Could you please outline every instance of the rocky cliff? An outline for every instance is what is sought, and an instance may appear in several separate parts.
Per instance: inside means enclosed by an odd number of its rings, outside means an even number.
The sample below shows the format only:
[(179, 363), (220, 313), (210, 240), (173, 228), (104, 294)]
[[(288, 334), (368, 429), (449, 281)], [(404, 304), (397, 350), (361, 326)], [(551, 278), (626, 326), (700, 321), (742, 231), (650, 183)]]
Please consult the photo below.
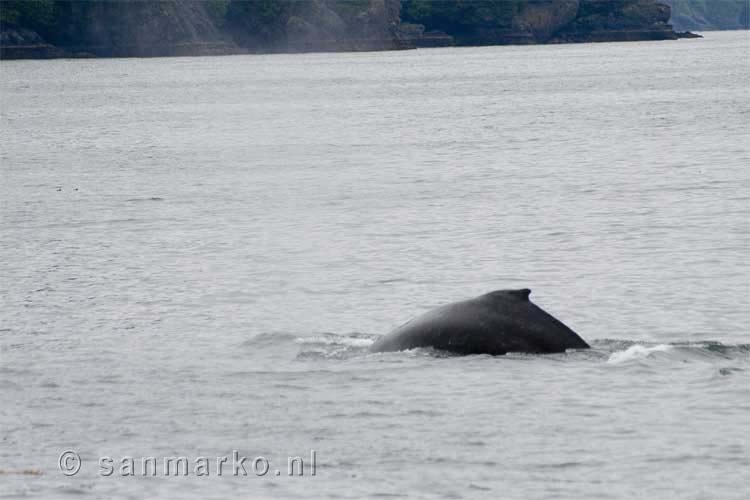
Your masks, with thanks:
[(427, 30), (438, 30), (452, 37), (456, 45), (485, 45), (511, 43), (539, 43), (673, 39), (677, 37), (669, 24), (670, 7), (653, 0), (506, 0), (499, 2), (488, 0), (430, 2), (429, 0), (404, 0), (403, 18), (408, 21), (423, 24)]
[(193, 55), (259, 52), (382, 50), (427, 46), (578, 42), (593, 41), (670, 39), (677, 38), (669, 23), (670, 8), (654, 0), (175, 0), (88, 1), (65, 0), (1, 0), (0, 5), (0, 45), (2, 57), (127, 56)]
[(238, 45), (252, 51), (287, 51), (334, 50), (354, 51), (359, 50), (384, 50), (406, 48), (399, 35), (401, 0), (259, 0), (251, 2), (245, 1), (232, 2), (227, 6), (226, 27)]
[(654, 0), (580, 0), (578, 12), (576, 18), (553, 35), (553, 41), (562, 42), (663, 40), (679, 38), (669, 23), (671, 11), (669, 6)]

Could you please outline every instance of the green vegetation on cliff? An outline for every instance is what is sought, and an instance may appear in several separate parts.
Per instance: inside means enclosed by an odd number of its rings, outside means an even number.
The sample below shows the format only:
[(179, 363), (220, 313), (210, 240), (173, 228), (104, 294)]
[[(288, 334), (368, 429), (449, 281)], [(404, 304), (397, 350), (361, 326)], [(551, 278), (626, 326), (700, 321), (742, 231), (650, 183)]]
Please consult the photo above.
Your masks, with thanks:
[[(442, 45), (479, 45), (581, 41), (668, 39), (676, 36), (668, 24), (670, 9), (654, 0), (186, 0), (89, 0), (0, 0), (0, 45), (3, 57), (56, 57), (60, 55), (135, 56), (226, 53), (249, 51), (376, 50)], [(52, 49), (45, 55), (43, 47)]]
[(0, 46), (12, 47), (37, 46), (47, 43), (73, 53), (88, 53), (96, 55), (151, 55), (217, 51), (221, 52), (310, 50), (367, 50), (400, 48), (399, 39), (396, 33), (399, 22), (400, 0), (134, 0), (127, 1), (31, 0), (16, 1), (0, 0)]
[(0, 29), (7, 32), (13, 29), (35, 32), (52, 45), (81, 47), (92, 46), (137, 46), (146, 44), (218, 42), (221, 37), (217, 30), (226, 16), (228, 0), (205, 0), (197, 2), (157, 1), (144, 0), (116, 1), (38, 0), (24, 0), (18, 1), (0, 0)]
[(29, 29), (38, 30), (42, 30), (51, 26), (57, 21), (56, 2), (53, 0), (10, 0), (8, 1), (0, 1), (0, 22), (4, 25), (12, 25), (23, 26)]
[(508, 43), (543, 43), (553, 41), (587, 41), (673, 38), (674, 34), (668, 26), (670, 8), (653, 0), (403, 0), (402, 18), (406, 21), (424, 25), (427, 30), (440, 30), (455, 38), (457, 44)]
[(399, 23), (400, 0), (261, 0), (251, 1), (234, 0), (228, 3), (224, 24), (239, 45), (252, 48), (286, 49), (320, 47), (334, 49), (355, 50), (359, 48), (394, 48), (395, 30)]
[(402, 5), (402, 20), (423, 25), (432, 29), (439, 30), (458, 35), (470, 33), (481, 27), (504, 28), (512, 28), (513, 18), (520, 12), (525, 0), (446, 0), (442, 1), (426, 0), (403, 0)]

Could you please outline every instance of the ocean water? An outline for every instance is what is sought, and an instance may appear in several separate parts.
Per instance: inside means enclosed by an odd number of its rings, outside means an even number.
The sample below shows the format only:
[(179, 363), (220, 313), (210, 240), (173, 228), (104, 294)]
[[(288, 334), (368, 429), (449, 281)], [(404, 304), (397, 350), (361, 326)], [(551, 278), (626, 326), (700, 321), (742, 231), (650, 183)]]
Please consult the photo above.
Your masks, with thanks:
[[(19, 61), (0, 63), (0, 498), (185, 499), (264, 498), (747, 499), (750, 486), (750, 98), (750, 34), (716, 32), (700, 40), (517, 47), (453, 48), (398, 52), (155, 59)], [(370, 355), (372, 340), (431, 307), (499, 288), (530, 287), (533, 300), (589, 340), (593, 349), (563, 354), (453, 357), (427, 350)], [(163, 457), (186, 457), (189, 475), (165, 475)], [(289, 457), (303, 459), (303, 475), (288, 475)], [(142, 474), (143, 457), (157, 461), (157, 475)], [(233, 475), (233, 450), (249, 460)], [(211, 460), (207, 476), (198, 475), (199, 456)], [(229, 457), (221, 477), (214, 459)]]

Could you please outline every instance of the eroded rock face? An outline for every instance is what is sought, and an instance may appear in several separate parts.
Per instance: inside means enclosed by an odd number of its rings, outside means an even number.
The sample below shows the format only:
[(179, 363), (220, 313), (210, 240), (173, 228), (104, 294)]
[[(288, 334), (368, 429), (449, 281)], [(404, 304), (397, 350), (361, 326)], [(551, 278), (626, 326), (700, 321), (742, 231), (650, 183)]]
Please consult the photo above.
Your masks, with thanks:
[(57, 48), (45, 42), (38, 33), (28, 29), (15, 27), (10, 27), (0, 30), (0, 58), (4, 59), (29, 58), (43, 59), (59, 57), (64, 57), (65, 53)]
[(514, 19), (513, 24), (514, 29), (524, 32), (530, 32), (538, 43), (544, 43), (561, 30), (575, 20), (580, 4), (579, 0), (558, 0), (542, 2), (528, 2)]
[(540, 0), (528, 2), (514, 21), (519, 30), (529, 30), (538, 42), (576, 42), (675, 39), (676, 35), (669, 24), (670, 14), (670, 7), (654, 0)]
[(430, 3), (431, 8), (423, 8), (423, 3), (414, 3), (419, 0), (404, 0), (406, 6), (405, 19), (410, 22), (422, 22), (425, 26), (425, 34), (439, 30), (454, 39), (456, 45), (489, 45), (496, 44), (566, 42), (671, 39), (677, 37), (668, 23), (670, 15), (670, 8), (654, 0), (508, 0), (501, 4), (493, 0), (475, 0), (467, 4), (452, 0)]
[[(383, 50), (401, 48), (399, 33), (400, 17), (400, 0), (308, 0), (304, 1), (280, 0), (275, 10), (261, 10), (261, 5), (241, 4), (236, 7), (236, 17), (230, 17), (231, 32), (238, 44), (251, 50), (265, 51), (360, 50)], [(262, 28), (257, 23), (266, 23)]]
[(395, 37), (396, 30), (400, 22), (400, 1), (386, 0), (370, 0), (369, 4), (365, 10), (355, 16), (354, 21), (350, 29), (350, 37), (355, 40), (360, 39), (360, 43), (386, 46), (392, 46), (392, 48), (397, 48), (397, 41)]
[(20, 46), (41, 45), (46, 43), (38, 33), (24, 28), (13, 28), (1, 31), (0, 33), (0, 45), (5, 46)]
[(669, 23), (670, 15), (670, 7), (655, 0), (580, 0), (578, 14), (573, 21), (553, 36), (550, 41), (565, 42), (659, 40), (678, 38)]

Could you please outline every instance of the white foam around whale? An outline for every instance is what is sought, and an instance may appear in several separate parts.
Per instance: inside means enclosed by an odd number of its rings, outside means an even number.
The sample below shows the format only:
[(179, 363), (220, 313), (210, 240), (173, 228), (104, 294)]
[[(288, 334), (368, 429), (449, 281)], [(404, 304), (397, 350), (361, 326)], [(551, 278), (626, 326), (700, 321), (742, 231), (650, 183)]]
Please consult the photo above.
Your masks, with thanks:
[(649, 347), (638, 344), (635, 344), (622, 351), (613, 352), (608, 359), (608, 363), (613, 364), (619, 364), (648, 357), (651, 353), (658, 352), (664, 352), (672, 350), (673, 346), (665, 344), (660, 344), (655, 346)]
[(303, 337), (295, 339), (297, 344), (314, 344), (337, 345), (344, 345), (354, 347), (369, 347), (374, 341), (373, 339), (338, 336), (332, 337), (315, 336), (311, 337)]

